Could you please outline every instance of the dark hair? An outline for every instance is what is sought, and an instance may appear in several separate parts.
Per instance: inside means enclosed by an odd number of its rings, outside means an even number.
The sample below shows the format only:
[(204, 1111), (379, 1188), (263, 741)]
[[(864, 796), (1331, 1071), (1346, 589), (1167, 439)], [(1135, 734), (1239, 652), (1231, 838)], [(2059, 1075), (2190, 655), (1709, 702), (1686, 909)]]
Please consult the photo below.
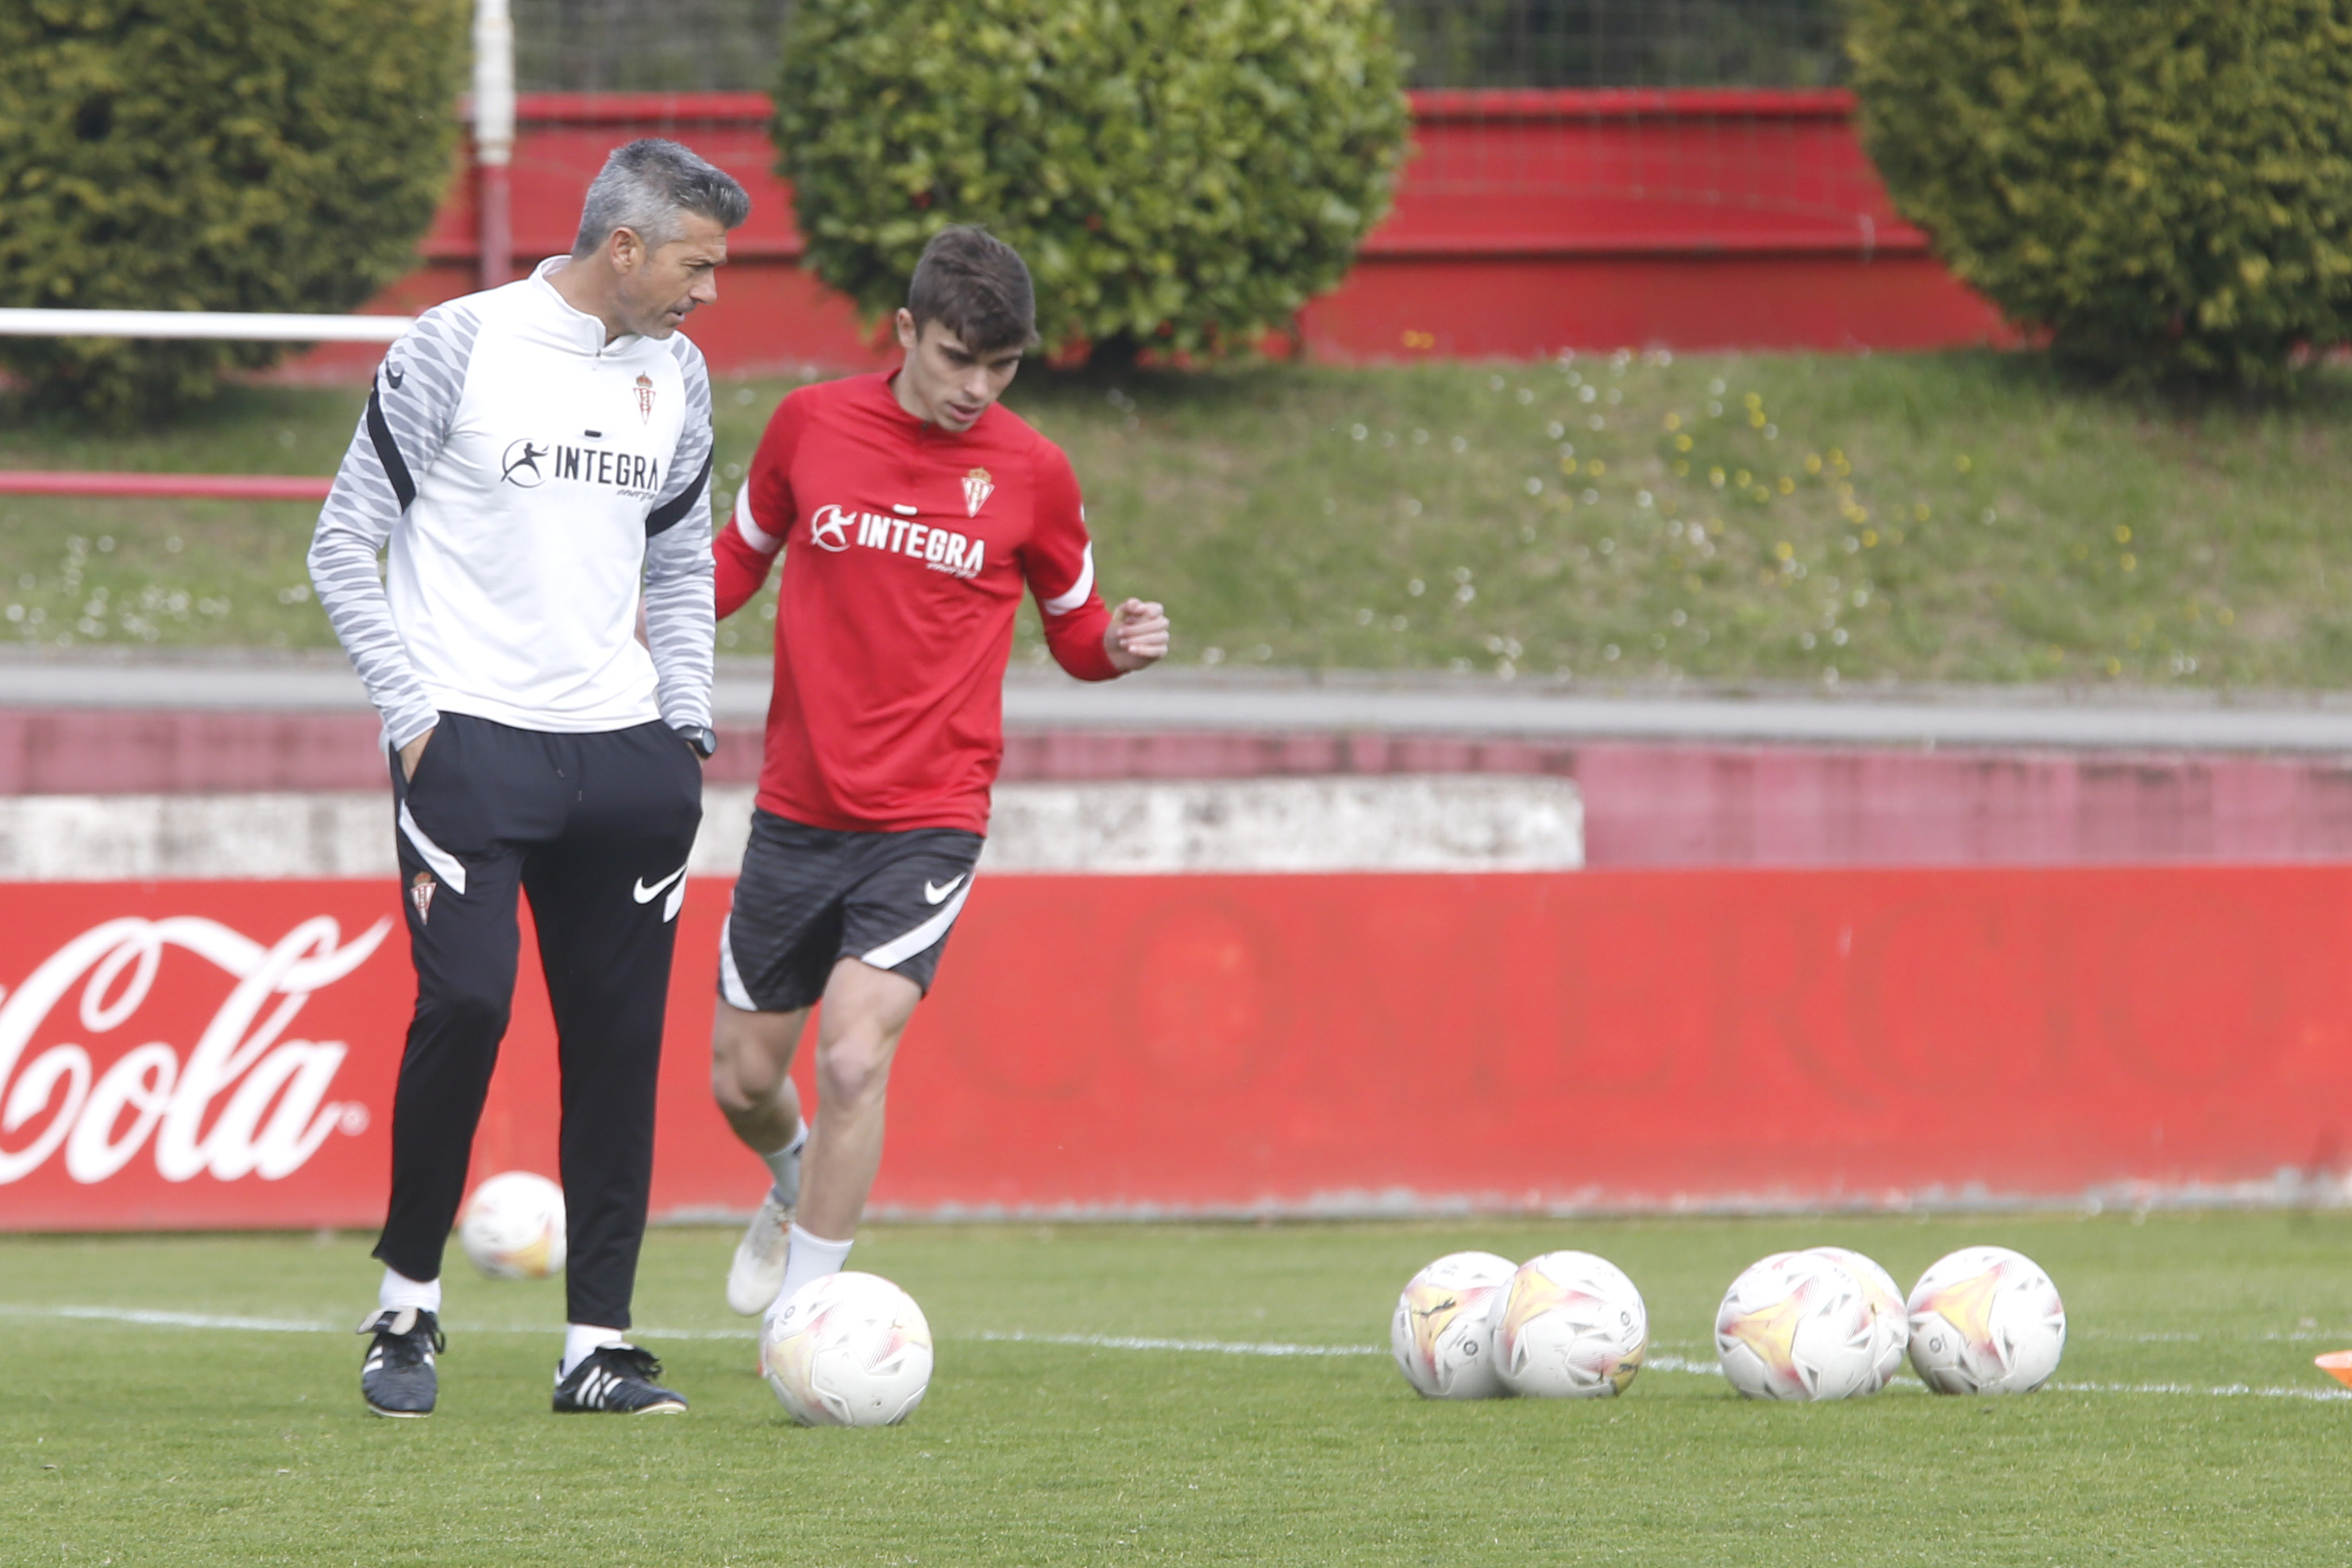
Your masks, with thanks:
[(910, 280), (907, 304), (919, 333), (925, 323), (937, 320), (975, 354), (1030, 346), (1036, 341), (1034, 292), (1029, 271), (1018, 253), (1010, 246), (975, 225), (950, 225), (936, 234), (925, 247)]
[(677, 238), (679, 213), (692, 213), (732, 230), (747, 219), (751, 204), (748, 194), (735, 179), (676, 141), (647, 137), (614, 149), (588, 189), (572, 256), (583, 258), (601, 247), (616, 229), (629, 227), (653, 250)]

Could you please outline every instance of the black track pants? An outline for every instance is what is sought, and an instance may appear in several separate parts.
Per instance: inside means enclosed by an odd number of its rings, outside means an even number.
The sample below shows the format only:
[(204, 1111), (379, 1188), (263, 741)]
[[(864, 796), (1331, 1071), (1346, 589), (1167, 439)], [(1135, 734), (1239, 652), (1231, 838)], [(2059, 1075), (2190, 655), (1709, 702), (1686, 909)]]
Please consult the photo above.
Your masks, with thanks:
[(562, 1086), (561, 1175), (568, 1208), (568, 1321), (626, 1329), (648, 1197), (662, 1027), (684, 869), (700, 816), (700, 764), (684, 738), (658, 722), (597, 735), (545, 734), (448, 713), (435, 732), (410, 782), (393, 758), (399, 855), (418, 994), (394, 1094), (391, 1202), (375, 1256), (410, 1279), (436, 1279), (462, 1199), (474, 1134), (509, 1014), (519, 951), (517, 888), (530, 895), (559, 1038)]

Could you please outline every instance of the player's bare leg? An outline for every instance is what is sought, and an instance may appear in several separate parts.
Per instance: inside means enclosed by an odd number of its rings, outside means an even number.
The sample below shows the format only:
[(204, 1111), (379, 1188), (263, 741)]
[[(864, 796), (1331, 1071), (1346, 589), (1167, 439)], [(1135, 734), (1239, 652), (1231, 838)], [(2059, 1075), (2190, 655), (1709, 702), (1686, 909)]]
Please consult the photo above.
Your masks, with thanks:
[(763, 1155), (783, 1147), (801, 1132), (800, 1093), (789, 1074), (811, 1010), (805, 1008), (782, 1013), (746, 1011), (719, 998), (716, 1001), (712, 1043), (712, 1087), (715, 1101), (739, 1139), (756, 1153)]
[(768, 1013), (742, 1009), (717, 998), (712, 1040), (712, 1085), (714, 1099), (740, 1140), (767, 1165), (774, 1180), (740, 1241), (728, 1274), (728, 1300), (732, 1310), (747, 1317), (762, 1312), (775, 1297), (783, 1279), (807, 1132), (802, 1117), (799, 1092), (790, 1074), (811, 1009)]
[(919, 986), (899, 975), (845, 957), (833, 969), (818, 1014), (817, 1091), (824, 1119), (814, 1127), (805, 1156), (799, 1217), (792, 1228), (791, 1255), (776, 1300), (782, 1301), (809, 1281), (840, 1270), (850, 1249), (881, 1158), (887, 1078), (898, 1045), (924, 992)]

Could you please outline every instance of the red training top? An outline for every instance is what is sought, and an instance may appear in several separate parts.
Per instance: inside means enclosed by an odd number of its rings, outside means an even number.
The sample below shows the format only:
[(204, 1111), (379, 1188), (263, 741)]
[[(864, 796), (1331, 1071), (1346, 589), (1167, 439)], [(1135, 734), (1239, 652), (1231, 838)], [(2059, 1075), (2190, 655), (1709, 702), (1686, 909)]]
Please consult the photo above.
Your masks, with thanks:
[(730, 616), (761, 589), (778, 549), (785, 549), (759, 807), (799, 823), (836, 830), (896, 831), (940, 825), (984, 832), (1002, 751), (1001, 688), (1024, 585), (1038, 598), (1048, 643), (1060, 666), (1081, 680), (1108, 680), (1118, 674), (1103, 645), (1109, 616), (1096, 589), (1079, 488), (1065, 454), (1013, 413), (993, 404), (961, 435), (922, 423), (898, 406), (888, 374), (875, 373), (803, 387), (788, 395), (769, 422), (730, 521), (715, 540), (717, 614)]

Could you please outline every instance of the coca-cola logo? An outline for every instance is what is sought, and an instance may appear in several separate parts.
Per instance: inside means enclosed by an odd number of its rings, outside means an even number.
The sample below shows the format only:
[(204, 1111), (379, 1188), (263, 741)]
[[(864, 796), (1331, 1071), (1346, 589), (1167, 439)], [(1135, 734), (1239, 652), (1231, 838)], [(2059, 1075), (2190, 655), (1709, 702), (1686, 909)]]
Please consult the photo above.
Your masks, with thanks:
[[(175, 1184), (205, 1173), (226, 1182), (254, 1175), (273, 1182), (299, 1170), (332, 1132), (364, 1132), (370, 1117), (364, 1105), (327, 1099), (349, 1048), (344, 1041), (287, 1038), (286, 1031), (312, 995), (350, 974), (373, 955), (393, 928), (387, 917), (344, 944), (335, 919), (321, 915), (302, 922), (270, 947), (203, 916), (109, 919), (62, 946), (0, 1002), (0, 1186), (23, 1180), (63, 1149), (65, 1170), (75, 1182), (93, 1185), (117, 1174), (152, 1142), (155, 1170)], [(152, 1040), (131, 1047), (98, 1072), (89, 1042), (129, 1025), (150, 995), (167, 947), (184, 948), (235, 977), (236, 984), (184, 1057), (172, 1042)], [(78, 984), (79, 1039), (58, 1040), (44, 1025)], [(52, 1041), (35, 1051), (30, 1042), (45, 1033)]]

